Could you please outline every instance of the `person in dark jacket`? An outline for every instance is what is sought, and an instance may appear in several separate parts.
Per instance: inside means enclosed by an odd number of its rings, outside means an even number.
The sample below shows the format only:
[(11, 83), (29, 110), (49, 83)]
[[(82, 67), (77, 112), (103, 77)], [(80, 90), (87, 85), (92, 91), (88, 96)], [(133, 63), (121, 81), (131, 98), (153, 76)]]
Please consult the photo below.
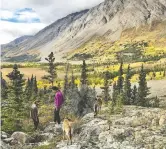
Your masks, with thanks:
[(54, 86), (51, 88), (55, 91), (54, 104), (55, 107), (54, 112), (54, 122), (57, 122), (59, 125), (61, 121), (60, 118), (60, 114), (59, 116), (61, 105), (62, 107), (63, 101), (64, 101), (62, 92), (60, 91), (58, 87)]
[(32, 104), (30, 114), (32, 119), (34, 123), (34, 129), (36, 130), (38, 126), (39, 122), (38, 113), (38, 109), (39, 101), (36, 101)]
[(94, 117), (95, 117), (101, 112), (102, 100), (98, 95), (96, 99), (95, 97), (94, 108)]

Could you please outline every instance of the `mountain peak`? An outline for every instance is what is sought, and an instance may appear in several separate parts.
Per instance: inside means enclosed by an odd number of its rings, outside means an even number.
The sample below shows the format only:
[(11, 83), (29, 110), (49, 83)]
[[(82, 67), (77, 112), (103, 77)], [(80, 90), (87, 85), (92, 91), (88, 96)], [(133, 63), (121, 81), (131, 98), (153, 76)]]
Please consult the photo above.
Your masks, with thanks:
[(40, 53), (40, 57), (45, 57), (52, 50), (56, 55), (56, 59), (61, 59), (65, 53), (77, 48), (95, 36), (103, 37), (113, 41), (119, 40), (123, 31), (127, 29), (134, 28), (139, 28), (140, 26), (149, 25), (149, 29), (153, 24), (155, 22), (162, 22), (166, 20), (166, 0), (144, 0), (140, 1), (130, 0), (105, 0), (104, 2), (88, 10), (83, 10), (83, 11), (70, 14), (63, 18), (56, 21), (42, 30), (37, 33), (33, 38), (17, 45), (20, 48), (13, 47), (8, 49), (16, 52), (11, 55), (7, 52), (3, 55), (7, 56), (13, 56), (18, 53), (18, 49), (22, 51), (37, 51)]

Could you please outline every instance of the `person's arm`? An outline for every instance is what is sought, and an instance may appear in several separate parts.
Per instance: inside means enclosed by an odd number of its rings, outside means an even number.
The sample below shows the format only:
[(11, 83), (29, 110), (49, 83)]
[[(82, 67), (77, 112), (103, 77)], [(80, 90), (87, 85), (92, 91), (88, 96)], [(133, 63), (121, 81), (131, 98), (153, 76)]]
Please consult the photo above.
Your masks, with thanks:
[(54, 101), (54, 105), (56, 108), (56, 95), (55, 93)]
[(58, 108), (60, 103), (60, 97), (58, 93), (56, 93), (56, 108)]
[(34, 119), (37, 121), (38, 116), (38, 112), (37, 108), (34, 108), (33, 111), (34, 115)]

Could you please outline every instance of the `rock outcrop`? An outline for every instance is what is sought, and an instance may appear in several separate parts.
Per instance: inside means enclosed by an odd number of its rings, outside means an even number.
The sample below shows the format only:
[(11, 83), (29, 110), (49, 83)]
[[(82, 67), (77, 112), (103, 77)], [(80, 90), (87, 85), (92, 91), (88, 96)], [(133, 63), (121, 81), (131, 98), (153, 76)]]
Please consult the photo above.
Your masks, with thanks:
[(120, 115), (113, 115), (109, 117), (109, 121), (105, 116), (106, 113), (94, 119), (92, 113), (88, 114), (82, 118), (82, 123), (83, 123), (80, 127), (80, 133), (74, 135), (74, 141), (73, 145), (66, 146), (66, 142), (64, 141), (58, 143), (56, 148), (61, 149), (73, 149), (77, 148), (98, 149), (139, 149), (143, 148), (148, 149), (153, 149), (151, 148), (157, 149), (166, 147), (166, 134), (164, 130), (166, 126), (164, 122), (166, 118), (162, 113), (166, 114), (165, 110), (149, 108), (145, 108), (132, 106), (124, 107), (124, 112)]
[[(15, 134), (19, 134), (19, 136), (23, 134), (23, 138), (17, 137), (17, 140), (21, 140), (19, 142), (27, 142), (20, 148), (25, 149), (32, 149), (36, 147), (43, 146), (47, 146), (51, 149), (85, 149), (83, 148), (90, 149), (160, 149), (164, 149), (166, 146), (166, 122), (165, 124), (166, 116), (166, 110), (157, 108), (146, 108), (134, 106), (124, 106), (123, 112), (121, 114), (111, 115), (109, 113), (109, 109), (106, 107), (102, 108), (102, 113), (95, 118), (94, 117), (93, 113), (86, 114), (81, 120), (77, 122), (77, 126), (74, 128), (73, 141), (73, 145), (67, 145), (67, 140), (62, 140), (62, 126), (58, 126), (53, 123), (49, 123), (47, 127), (41, 132), (39, 131), (30, 136), (31, 139), (28, 139), (25, 141), (24, 136), (28, 136), (20, 132), (16, 132), (12, 135), (14, 138)], [(19, 147), (3, 141), (5, 141), (7, 135), (3, 132), (1, 133), (2, 143), (4, 145), (3, 149), (7, 149)], [(53, 142), (56, 143), (50, 146)]]

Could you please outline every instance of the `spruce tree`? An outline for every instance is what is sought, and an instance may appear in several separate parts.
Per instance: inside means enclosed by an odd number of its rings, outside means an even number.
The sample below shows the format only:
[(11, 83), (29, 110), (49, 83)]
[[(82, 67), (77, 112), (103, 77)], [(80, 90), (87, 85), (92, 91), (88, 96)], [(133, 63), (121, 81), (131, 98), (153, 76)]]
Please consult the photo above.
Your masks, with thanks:
[(115, 105), (118, 93), (116, 82), (115, 83), (114, 81), (113, 86), (112, 99), (113, 105)]
[(37, 84), (36, 75), (34, 78), (34, 91), (36, 95), (38, 93), (38, 89)]
[(156, 73), (154, 71), (153, 73), (153, 78), (155, 78), (156, 77)]
[(87, 109), (91, 109), (92, 112), (93, 108), (93, 102), (95, 98), (95, 95), (94, 90), (89, 87), (88, 88), (87, 79), (87, 67), (84, 59), (83, 62), (81, 76), (81, 84), (80, 91), (78, 93), (80, 99), (78, 105), (78, 114), (81, 115), (86, 113), (87, 111)]
[(44, 59), (48, 61), (49, 69), (48, 67), (48, 72), (50, 74), (45, 76), (42, 78), (48, 80), (51, 84), (53, 86), (54, 81), (57, 76), (56, 69), (56, 67), (54, 63), (55, 59), (53, 52), (52, 52), (47, 56), (49, 57)]
[(109, 80), (111, 77), (111, 75), (109, 71), (105, 71), (107, 72), (104, 72), (104, 87), (100, 87), (103, 89), (104, 99), (106, 101), (108, 101), (110, 99), (109, 88)]
[(147, 97), (149, 94), (149, 88), (147, 86), (146, 76), (146, 72), (144, 70), (143, 64), (142, 64), (139, 76), (139, 80), (138, 95), (138, 105), (143, 106), (148, 106), (148, 101)]
[(138, 101), (136, 100), (138, 100), (137, 95), (138, 91), (137, 93), (137, 88), (135, 84), (132, 90), (131, 101), (132, 106), (133, 105), (137, 105)]
[(76, 85), (75, 84), (75, 79), (73, 71), (72, 70), (71, 83), (72, 91)]
[(2, 72), (0, 72), (1, 78), (1, 96), (2, 100), (6, 99), (7, 97), (7, 91), (8, 87), (7, 86), (7, 82), (6, 82), (4, 78), (3, 80), (2, 73)]
[(7, 107), (4, 109), (6, 109), (6, 113), (10, 114), (8, 116), (7, 114), (6, 123), (10, 122), (9, 121), (13, 123), (14, 124), (12, 128), (16, 128), (14, 129), (19, 130), (21, 129), (21, 123), (20, 123), (23, 118), (24, 118), (25, 114), (24, 102), (23, 95), (23, 88), (25, 81), (23, 78), (23, 73), (22, 75), (18, 69), (18, 66), (15, 64), (13, 67), (13, 71), (6, 76), (10, 79), (10, 82), (8, 92), (9, 92), (8, 94)]
[(31, 79), (30, 81), (29, 77), (26, 83), (25, 92), (25, 96), (28, 101), (30, 100), (32, 92)]
[(61, 89), (61, 85), (59, 81), (58, 86), (58, 88)]
[(32, 81), (32, 99), (35, 100), (37, 99), (38, 91), (37, 83), (36, 76), (35, 76)]
[(124, 104), (129, 105), (130, 105), (131, 99), (131, 82), (130, 84), (131, 74), (130, 65), (128, 65), (128, 67), (125, 79), (124, 84)]
[(81, 81), (82, 85), (88, 84), (87, 83), (87, 67), (84, 59), (83, 61), (82, 69), (81, 76)]
[(164, 77), (166, 77), (166, 71), (164, 69), (163, 76)]
[(123, 80), (124, 82), (123, 73), (123, 61), (121, 60), (120, 66), (118, 74), (117, 87), (119, 95), (121, 93), (123, 93)]
[(63, 94), (64, 100), (66, 97), (66, 96), (68, 89), (69, 85), (68, 80), (68, 75), (69, 67), (69, 63), (67, 63), (66, 66), (66, 71), (65, 75), (64, 82)]

